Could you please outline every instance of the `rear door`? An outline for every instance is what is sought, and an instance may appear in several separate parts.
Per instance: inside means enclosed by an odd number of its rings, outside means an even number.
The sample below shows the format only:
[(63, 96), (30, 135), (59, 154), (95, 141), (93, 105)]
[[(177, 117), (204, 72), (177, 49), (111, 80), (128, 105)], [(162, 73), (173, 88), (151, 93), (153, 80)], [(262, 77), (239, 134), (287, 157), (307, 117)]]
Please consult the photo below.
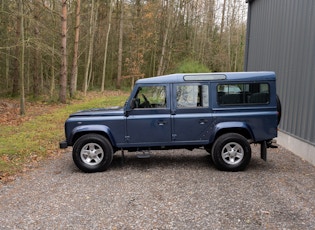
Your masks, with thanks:
[(210, 101), (209, 94), (210, 96), (208, 83), (194, 83), (190, 82), (188, 83), (174, 84), (173, 87), (172, 93), (174, 100), (172, 106), (172, 141), (182, 145), (205, 144), (209, 142), (209, 138), (212, 131), (212, 119), (211, 110), (209, 105)]

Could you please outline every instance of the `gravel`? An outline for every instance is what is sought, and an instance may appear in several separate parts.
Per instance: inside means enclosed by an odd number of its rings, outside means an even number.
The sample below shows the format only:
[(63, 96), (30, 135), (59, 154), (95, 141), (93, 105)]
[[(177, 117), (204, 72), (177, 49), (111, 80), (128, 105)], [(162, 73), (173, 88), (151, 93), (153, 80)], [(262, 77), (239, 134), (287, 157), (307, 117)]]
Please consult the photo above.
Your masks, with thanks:
[(120, 152), (116, 154), (112, 165), (108, 171), (102, 173), (86, 174), (79, 171), (73, 164), (70, 152), (44, 162), (37, 168), (18, 178), (13, 182), (3, 185), (0, 189), (0, 229), (156, 229), (290, 229), (315, 229), (315, 167), (289, 152), (283, 148), (269, 150), (268, 163), (261, 160), (258, 153), (258, 146), (252, 146), (253, 152), (251, 163), (246, 171), (230, 173), (216, 170), (211, 162), (208, 154), (203, 150), (188, 151), (184, 150), (160, 151), (152, 151), (150, 159), (138, 159), (135, 153), (126, 153), (126, 162), (122, 164)]

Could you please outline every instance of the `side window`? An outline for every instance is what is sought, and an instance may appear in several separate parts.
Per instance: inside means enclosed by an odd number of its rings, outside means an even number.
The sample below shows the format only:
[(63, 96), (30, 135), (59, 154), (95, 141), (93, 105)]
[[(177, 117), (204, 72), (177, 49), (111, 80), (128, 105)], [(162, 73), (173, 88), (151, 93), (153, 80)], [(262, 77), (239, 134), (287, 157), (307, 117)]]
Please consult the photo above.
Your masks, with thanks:
[(176, 92), (177, 108), (199, 108), (208, 107), (209, 105), (209, 96), (208, 85), (177, 85), (176, 88)]
[(217, 96), (218, 104), (223, 105), (248, 104), (268, 104), (270, 96), (269, 85), (265, 83), (252, 83), (244, 84), (240, 83), (242, 84), (219, 84), (217, 87)]
[(135, 96), (132, 100), (131, 107), (132, 109), (143, 108), (166, 108), (167, 104), (166, 103), (166, 87), (164, 86), (142, 86), (141, 88), (140, 86)]

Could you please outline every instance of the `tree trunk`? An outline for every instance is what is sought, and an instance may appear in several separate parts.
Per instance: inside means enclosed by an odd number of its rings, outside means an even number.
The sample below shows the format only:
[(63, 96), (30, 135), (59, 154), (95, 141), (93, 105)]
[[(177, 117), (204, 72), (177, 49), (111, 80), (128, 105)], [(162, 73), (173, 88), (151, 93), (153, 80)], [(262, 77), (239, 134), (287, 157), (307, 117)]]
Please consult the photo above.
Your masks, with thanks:
[[(55, 78), (56, 80), (55, 73), (55, 41), (53, 38), (52, 45), (51, 64), (51, 71), (50, 88), (50, 98), (53, 98), (55, 90)], [(56, 10), (55, 8), (55, 4), (53, 1), (51, 4), (51, 9), (49, 9), (53, 12), (57, 11)]]
[[(34, 97), (38, 96), (41, 92), (40, 88), (41, 84), (40, 63), (40, 58), (41, 54), (40, 53), (39, 42), (37, 42), (33, 45), (35, 46), (34, 48), (35, 52), (33, 56), (33, 95)], [(37, 41), (41, 40), (40, 39), (40, 32), (39, 25), (41, 9), (40, 8), (41, 1), (40, 0), (36, 0), (34, 3), (34, 29), (33, 27), (34, 39)]]
[(19, 0), (19, 9), (21, 16), (20, 24), (21, 44), (22, 45), (20, 61), (20, 115), (24, 115), (25, 113), (25, 96), (24, 77), (24, 56), (25, 52), (24, 35), (24, 14), (23, 0)]
[(101, 88), (101, 92), (103, 92), (105, 87), (106, 69), (107, 59), (108, 45), (109, 35), (111, 27), (111, 23), (113, 7), (113, 0), (110, 0), (110, 6), (108, 20), (108, 26), (106, 35), (105, 46), (104, 55), (103, 70), (102, 77)]
[(52, 51), (51, 62), (51, 75), (50, 90), (50, 97), (52, 98), (54, 94), (55, 86), (55, 68), (54, 70), (55, 62), (54, 58), (55, 50), (55, 44), (53, 43)]
[[(19, 95), (19, 85), (20, 71), (19, 64), (20, 50), (20, 46), (17, 45), (15, 48), (15, 57), (13, 63), (13, 79), (12, 94), (10, 94), (14, 97)], [(21, 33), (21, 16), (22, 15), (18, 14), (16, 20), (17, 18), (16, 25), (16, 39), (17, 43), (19, 43), (21, 36), (20, 31)], [(18, 8), (20, 8), (20, 1), (18, 1)]]
[(74, 51), (73, 60), (72, 71), (70, 83), (70, 97), (73, 98), (77, 89), (77, 81), (78, 63), (78, 55), (79, 43), (80, 25), (80, 14), (81, 2), (82, 1), (78, 0), (76, 2), (76, 11), (75, 30)]
[(206, 19), (205, 23), (202, 24), (203, 28), (203, 29), (201, 32), (201, 38), (199, 55), (199, 61), (203, 64), (205, 64), (209, 54), (208, 52), (211, 48), (209, 44), (209, 40), (210, 40), (212, 36), (211, 35), (212, 29), (214, 25), (213, 21), (214, 5), (214, 0), (209, 0), (205, 2), (206, 16), (205, 14)]
[(116, 86), (119, 90), (121, 86), (121, 82), (122, 64), (122, 55), (123, 37), (123, 28), (124, 8), (123, 10), (124, 1), (122, 0), (120, 0), (120, 19), (119, 36), (119, 42), (118, 59), (118, 66), (117, 77)]
[(60, 86), (59, 99), (61, 103), (66, 103), (66, 99), (67, 79), (67, 52), (66, 48), (67, 42), (67, 0), (62, 0), (62, 5), (61, 24), (61, 63), (60, 82)]
[(221, 12), (222, 16), (221, 19), (220, 34), (220, 41), (221, 43), (224, 28), (225, 14), (226, 4), (226, 0), (223, 1), (222, 14)]
[(10, 68), (10, 56), (8, 54), (10, 50), (9, 48), (6, 48), (6, 52), (7, 54), (5, 56), (5, 76), (6, 82), (5, 86), (8, 90), (9, 86), (9, 74), (10, 70), (9, 72)]
[[(166, 6), (168, 7), (167, 20), (167, 24), (165, 29), (165, 33), (163, 38), (163, 42), (161, 55), (158, 68), (157, 74), (158, 76), (163, 74), (163, 70), (165, 55), (166, 50), (167, 46), (167, 42), (170, 28), (171, 22), (171, 18), (172, 6), (170, 5)], [(174, 0), (170, 0), (172, 1)]]
[(86, 95), (88, 87), (89, 81), (91, 78), (91, 77), (92, 69), (91, 71), (92, 65), (92, 57), (93, 53), (94, 37), (96, 24), (97, 12), (94, 11), (98, 11), (97, 6), (95, 10), (95, 2), (96, 1), (92, 0), (91, 5), (90, 25), (89, 32), (89, 39), (88, 54), (86, 66), (85, 70), (84, 81), (83, 89), (84, 95)]

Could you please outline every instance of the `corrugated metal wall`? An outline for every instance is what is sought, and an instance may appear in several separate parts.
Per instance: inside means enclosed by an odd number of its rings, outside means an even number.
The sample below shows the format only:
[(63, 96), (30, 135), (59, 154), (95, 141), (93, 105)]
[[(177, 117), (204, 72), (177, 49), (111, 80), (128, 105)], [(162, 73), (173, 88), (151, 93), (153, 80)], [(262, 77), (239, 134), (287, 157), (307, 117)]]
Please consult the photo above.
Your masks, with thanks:
[(315, 0), (255, 0), (249, 2), (247, 45), (246, 49), (245, 68), (248, 71), (261, 70), (271, 70), (276, 72), (277, 76), (277, 90), (282, 103), (282, 120), (280, 124), (280, 129), (285, 132), (305, 141), (315, 145)]

